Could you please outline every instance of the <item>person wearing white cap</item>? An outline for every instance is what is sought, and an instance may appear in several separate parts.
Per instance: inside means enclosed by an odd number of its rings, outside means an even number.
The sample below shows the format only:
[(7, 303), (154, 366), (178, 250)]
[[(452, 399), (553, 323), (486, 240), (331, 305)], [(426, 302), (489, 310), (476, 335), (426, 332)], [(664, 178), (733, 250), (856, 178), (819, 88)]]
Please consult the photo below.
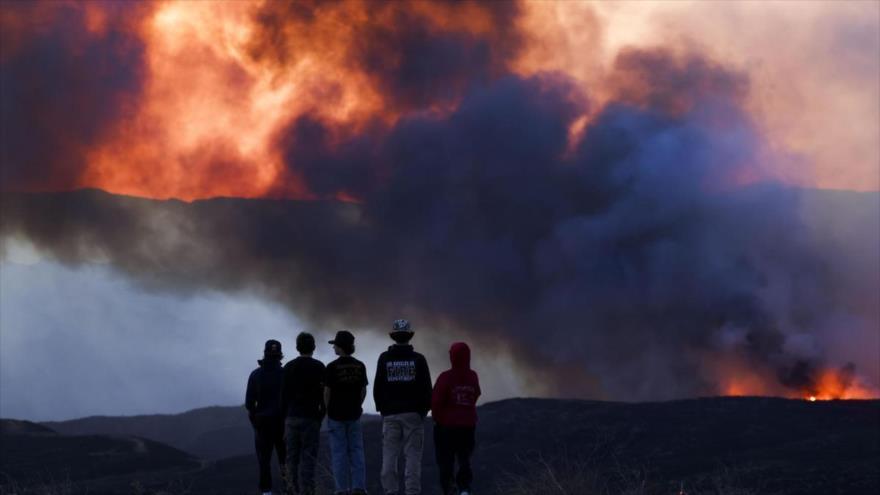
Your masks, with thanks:
[(383, 451), (381, 477), (382, 488), (387, 495), (396, 495), (400, 493), (400, 479), (398, 471), (398, 460), (402, 450), (405, 457), (405, 495), (417, 495), (421, 493), (421, 466), (424, 438), (424, 419), (431, 408), (432, 383), (427, 362), (423, 355), (414, 351), (410, 342), (415, 334), (408, 320), (400, 319), (394, 322), (390, 334), (395, 343), (379, 356), (374, 383), (374, 398), (377, 409), (383, 417)]

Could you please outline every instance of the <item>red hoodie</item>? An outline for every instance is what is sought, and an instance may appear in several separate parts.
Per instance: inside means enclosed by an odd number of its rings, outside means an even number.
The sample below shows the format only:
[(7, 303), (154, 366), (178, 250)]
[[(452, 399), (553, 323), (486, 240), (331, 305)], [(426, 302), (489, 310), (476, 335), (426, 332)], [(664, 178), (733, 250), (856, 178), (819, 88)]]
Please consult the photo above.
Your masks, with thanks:
[(434, 386), (432, 397), (432, 412), (434, 420), (442, 426), (455, 427), (475, 427), (477, 422), (476, 403), (481, 393), (478, 376), (470, 367), (470, 350), (466, 343), (459, 342), (452, 344), (449, 352), (452, 368), (440, 374)]

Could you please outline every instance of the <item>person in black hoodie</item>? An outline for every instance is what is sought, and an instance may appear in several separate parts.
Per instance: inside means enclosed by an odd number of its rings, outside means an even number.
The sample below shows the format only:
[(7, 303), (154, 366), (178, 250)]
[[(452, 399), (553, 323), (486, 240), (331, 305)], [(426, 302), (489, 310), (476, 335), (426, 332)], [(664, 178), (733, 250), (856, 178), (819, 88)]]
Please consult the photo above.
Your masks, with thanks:
[(398, 469), (398, 460), (402, 448), (405, 456), (405, 494), (410, 495), (421, 494), (421, 465), (424, 437), (424, 419), (431, 407), (432, 383), (426, 359), (409, 345), (414, 333), (408, 320), (401, 319), (394, 321), (390, 335), (395, 343), (379, 356), (374, 383), (374, 398), (377, 409), (383, 417), (383, 453), (381, 473), (381, 483), (386, 494), (400, 494), (400, 483)]
[(276, 451), (279, 464), (283, 469), (286, 455), (284, 441), (284, 413), (282, 409), (281, 396), (283, 373), (281, 362), (283, 356), (280, 342), (272, 339), (265, 342), (263, 359), (258, 360), (259, 367), (250, 374), (247, 386), (245, 405), (255, 433), (255, 444), (259, 466), (259, 488), (263, 495), (271, 495), (272, 486), (271, 469), (271, 461), (273, 449)]
[(319, 446), (320, 428), (325, 412), (325, 406), (323, 397), (325, 366), (319, 361), (311, 357), (316, 347), (314, 338), (311, 334), (303, 332), (296, 337), (296, 349), (301, 355), (284, 365), (284, 376), (282, 394), (282, 410), (286, 412), (285, 433), (287, 464), (287, 489), (290, 495), (313, 495), (315, 491), (315, 469)]

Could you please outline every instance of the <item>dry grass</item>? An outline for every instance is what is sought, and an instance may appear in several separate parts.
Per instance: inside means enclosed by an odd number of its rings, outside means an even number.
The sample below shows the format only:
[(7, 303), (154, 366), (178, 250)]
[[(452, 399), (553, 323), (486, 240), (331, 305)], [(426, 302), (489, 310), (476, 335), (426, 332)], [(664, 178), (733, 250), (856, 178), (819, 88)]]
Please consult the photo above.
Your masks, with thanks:
[(652, 495), (656, 494), (673, 495), (755, 495), (759, 492), (743, 486), (734, 471), (722, 470), (702, 482), (696, 487), (688, 482), (681, 482), (676, 486), (652, 483), (644, 470), (627, 468), (620, 465), (612, 469), (604, 468), (600, 469), (587, 461), (564, 459), (548, 460), (540, 456), (523, 462), (521, 473), (506, 473), (503, 481), (498, 484), (496, 493), (508, 495)]
[(76, 490), (73, 484), (68, 478), (57, 480), (48, 475), (44, 480), (36, 482), (27, 483), (27, 485), (23, 485), (15, 481), (8, 478), (4, 479), (0, 487), (0, 495), (68, 495), (81, 494), (84, 492)]
[[(701, 481), (699, 489), (683, 481), (677, 486), (652, 484), (643, 470), (626, 468), (620, 465), (611, 469), (604, 467), (600, 470), (594, 463), (566, 458), (550, 460), (538, 454), (531, 458), (521, 458), (522, 468), (517, 473), (507, 472), (494, 491), (480, 493), (504, 495), (741, 495), (755, 495), (760, 492), (743, 486), (742, 477), (736, 470), (723, 469)], [(57, 480), (50, 479), (36, 483), (30, 482), (26, 486), (7, 479), (0, 486), (0, 495), (87, 495), (88, 491), (77, 487), (68, 479)], [(146, 488), (139, 481), (130, 484), (130, 495), (190, 495), (191, 487), (172, 483), (166, 488), (158, 490)], [(327, 466), (319, 465), (317, 495), (332, 495), (332, 476)]]

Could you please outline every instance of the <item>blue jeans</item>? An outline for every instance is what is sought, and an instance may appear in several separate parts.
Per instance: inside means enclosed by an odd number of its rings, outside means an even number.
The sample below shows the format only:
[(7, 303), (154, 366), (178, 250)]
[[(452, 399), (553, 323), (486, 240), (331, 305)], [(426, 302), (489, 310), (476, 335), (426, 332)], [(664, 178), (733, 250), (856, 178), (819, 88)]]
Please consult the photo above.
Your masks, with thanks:
[(360, 420), (346, 421), (337, 421), (328, 418), (329, 441), (331, 453), (331, 460), (336, 493), (355, 490), (366, 491), (364, 452), (362, 430)]

